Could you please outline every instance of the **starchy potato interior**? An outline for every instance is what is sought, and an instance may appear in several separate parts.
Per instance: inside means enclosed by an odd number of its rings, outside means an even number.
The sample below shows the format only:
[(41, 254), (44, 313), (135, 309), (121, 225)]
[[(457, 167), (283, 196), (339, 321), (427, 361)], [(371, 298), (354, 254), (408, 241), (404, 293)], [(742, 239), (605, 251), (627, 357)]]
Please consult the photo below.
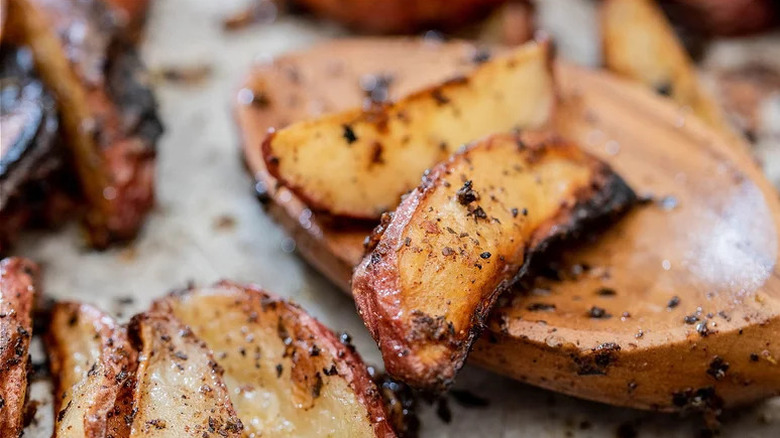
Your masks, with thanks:
[(241, 423), (236, 414), (221, 376), (222, 372), (205, 344), (194, 336), (188, 328), (169, 315), (151, 313), (136, 316), (130, 325), (140, 343), (139, 364), (134, 399), (134, 416), (130, 437), (240, 437), (242, 429)]
[(51, 371), (56, 383), (55, 396), (55, 435), (63, 437), (76, 437), (127, 436), (130, 428), (124, 416), (132, 414), (132, 383), (135, 370), (136, 353), (130, 345), (124, 328), (115, 323), (111, 318), (94, 307), (77, 303), (58, 303), (53, 310), (46, 342)]
[(334, 354), (333, 347), (329, 343), (335, 340), (312, 332), (301, 322), (305, 316), (288, 304), (250, 290), (246, 292), (236, 287), (222, 286), (171, 297), (158, 304), (159, 308), (170, 308), (173, 315), (191, 328), (193, 332), (213, 349), (215, 358), (224, 371), (224, 380), (237, 413), (244, 425), (244, 433), (267, 437), (327, 436), (376, 436), (371, 416), (356, 392), (367, 388), (352, 388), (348, 379), (351, 373)]
[(505, 57), (498, 57), (487, 61), (467, 76), (425, 89), (392, 104), (379, 104), (362, 110), (358, 109), (293, 124), (270, 135), (263, 146), (263, 153), (270, 172), (314, 208), (337, 216), (372, 219), (397, 206), (401, 195), (417, 185), (424, 171), (467, 143), (489, 134), (541, 126), (548, 120), (553, 104), (554, 96), (549, 43), (528, 43)]

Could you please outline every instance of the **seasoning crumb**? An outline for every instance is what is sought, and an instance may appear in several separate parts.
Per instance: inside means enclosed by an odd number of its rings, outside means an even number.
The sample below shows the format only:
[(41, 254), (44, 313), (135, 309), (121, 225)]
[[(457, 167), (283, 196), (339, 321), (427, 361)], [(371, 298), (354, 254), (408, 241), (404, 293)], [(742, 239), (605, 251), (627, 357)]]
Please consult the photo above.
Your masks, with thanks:
[(617, 295), (616, 291), (614, 289), (604, 287), (606, 288), (601, 288), (597, 290), (597, 295), (602, 296), (613, 296)]
[(464, 184), (456, 193), (457, 199), (459, 203), (463, 205), (467, 205), (471, 203), (480, 199), (479, 195), (473, 188), (473, 184), (472, 180), (467, 180)]
[(685, 318), (683, 319), (685, 323), (691, 325), (699, 321), (699, 317), (697, 315), (693, 314), (683, 317)]
[(343, 136), (347, 143), (351, 145), (353, 143), (357, 141), (358, 139), (353, 129), (350, 125), (344, 124), (343, 126), (342, 124), (343, 132)]
[(606, 319), (611, 317), (611, 315), (607, 313), (607, 311), (603, 308), (597, 306), (593, 306), (589, 311), (588, 314), (591, 318), (598, 319)]
[(491, 253), (486, 251), (486, 252), (481, 253), (480, 256), (483, 259), (489, 259), (491, 257)]
[(198, 85), (208, 79), (212, 74), (212, 69), (211, 65), (205, 64), (198, 64), (187, 66), (166, 66), (160, 67), (151, 71), (151, 78), (161, 81), (185, 85)]
[(667, 304), (667, 308), (672, 309), (678, 306), (680, 302), (680, 298), (677, 296), (673, 296), (669, 301)]
[(213, 229), (219, 231), (229, 231), (235, 228), (236, 225), (236, 221), (234, 217), (226, 214), (224, 214), (215, 218), (213, 222)]

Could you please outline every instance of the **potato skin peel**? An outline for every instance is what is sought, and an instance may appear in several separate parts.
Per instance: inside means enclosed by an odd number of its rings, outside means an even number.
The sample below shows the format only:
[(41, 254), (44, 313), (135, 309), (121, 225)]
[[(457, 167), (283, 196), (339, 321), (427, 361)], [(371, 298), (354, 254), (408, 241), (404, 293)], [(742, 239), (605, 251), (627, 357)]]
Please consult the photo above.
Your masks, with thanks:
[[(587, 224), (619, 214), (636, 201), (635, 193), (607, 165), (582, 152), (574, 146), (544, 134), (541, 138), (526, 134), (522, 138), (508, 134), (493, 136), (472, 145), (446, 162), (438, 164), (424, 178), (423, 183), (403, 200), (387, 226), (378, 228), (378, 235), (372, 238), (376, 243), (357, 268), (353, 277), (352, 287), (358, 310), (382, 352), (388, 373), (416, 387), (441, 391), (451, 384), (498, 296), (524, 274), (533, 255), (544, 251), (550, 243), (574, 235)], [(493, 258), (501, 266), (485, 277), (480, 263), (477, 281), (479, 297), (469, 297), (465, 302), (452, 287), (458, 282), (426, 284), (425, 273), (418, 278), (402, 269), (415, 269), (419, 267), (403, 266), (401, 253), (410, 243), (408, 232), (419, 225), (414, 217), (426, 215), (429, 206), (427, 202), (437, 191), (454, 192), (459, 189), (445, 180), (450, 173), (466, 175), (474, 154), (490, 154), (493, 147), (506, 147), (507, 142), (520, 145), (517, 150), (523, 155), (522, 160), (530, 166), (548, 154), (564, 154), (579, 166), (589, 169), (589, 178), (581, 185), (576, 185), (572, 194), (561, 199), (560, 205), (533, 228), (527, 237), (517, 231), (518, 242), (502, 253), (482, 253), (481, 259)], [(417, 309), (409, 302), (413, 294), (424, 294), (414, 300), (446, 300), (453, 312), (467, 312), (467, 315), (430, 314)], [(445, 257), (454, 250), (448, 247), (426, 246), (428, 242), (421, 244), (423, 252), (428, 253), (427, 263), (441, 251)], [(491, 211), (496, 211), (484, 198), (482, 204), (488, 211), (484, 219), (476, 219), (471, 234), (479, 233), (476, 220), (490, 221)], [(410, 275), (421, 284), (420, 289), (403, 284), (402, 277)], [(442, 215), (441, 227), (447, 224), (448, 217)], [(513, 215), (522, 214), (516, 208)], [(438, 286), (448, 290), (434, 290)]]
[(3, 316), (0, 320), (0, 437), (17, 437), (22, 433), (26, 399), (27, 395), (28, 374), (30, 367), (29, 346), (32, 335), (32, 314), (35, 298), (35, 279), (38, 269), (36, 265), (28, 260), (20, 258), (8, 258), (0, 261), (0, 312)]

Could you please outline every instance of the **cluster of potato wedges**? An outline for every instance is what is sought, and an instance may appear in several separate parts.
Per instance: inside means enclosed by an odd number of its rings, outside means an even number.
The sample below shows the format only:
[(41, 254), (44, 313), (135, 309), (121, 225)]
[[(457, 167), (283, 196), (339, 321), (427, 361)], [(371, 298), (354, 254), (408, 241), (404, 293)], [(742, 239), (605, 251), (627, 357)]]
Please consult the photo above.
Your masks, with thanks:
[(163, 130), (156, 113), (156, 102), (135, 49), (148, 1), (92, 0), (88, 1), (6, 0), (3, 4), (2, 43), (3, 131), (3, 146), (0, 169), (0, 228), (0, 253), (7, 252), (6, 244), (28, 223), (52, 222), (41, 215), (56, 218), (78, 205), (85, 205), (83, 214), (91, 245), (101, 248), (114, 241), (131, 239), (140, 228), (145, 214), (153, 207), (155, 145)]
[[(257, 288), (224, 281), (207, 288), (191, 288), (174, 292), (154, 302), (149, 310), (132, 318), (128, 325), (120, 325), (107, 314), (88, 304), (61, 301), (53, 306), (44, 338), (55, 388), (55, 436), (111, 437), (367, 436), (390, 437), (395, 435), (380, 392), (355, 349), (298, 307)], [(33, 333), (32, 314), (37, 294), (34, 278), (37, 268), (26, 259), (4, 259), (0, 265), (2, 280), (0, 342), (0, 436), (19, 436), (22, 430), (29, 363), (28, 347)]]
[[(304, 258), (354, 297), (360, 314), (379, 347), (388, 373), (418, 388), (438, 390), (448, 388), (466, 359), (497, 372), (556, 391), (612, 404), (664, 411), (697, 410), (712, 412), (779, 394), (780, 300), (775, 288), (780, 204), (773, 190), (697, 80), (693, 67), (655, 5), (645, 1), (611, 0), (601, 7), (607, 66), (616, 73), (650, 87), (644, 88), (607, 74), (587, 71), (553, 59), (549, 43), (543, 39), (515, 49), (419, 39), (367, 38), (331, 42), (254, 67), (237, 94), (235, 111), (243, 141), (245, 160), (267, 211), (294, 237)], [(646, 50), (629, 49), (632, 37)]]

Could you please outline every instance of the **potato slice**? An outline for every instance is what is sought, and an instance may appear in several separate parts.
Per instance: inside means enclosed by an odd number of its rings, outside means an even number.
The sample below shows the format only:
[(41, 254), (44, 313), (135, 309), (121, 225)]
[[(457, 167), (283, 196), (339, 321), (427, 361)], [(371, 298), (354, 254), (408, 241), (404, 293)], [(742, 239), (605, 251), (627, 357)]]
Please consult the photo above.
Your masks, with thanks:
[(360, 314), (380, 347), (389, 373), (416, 387), (441, 390), (450, 384), (500, 292), (508, 288), (533, 254), (542, 250), (552, 241), (576, 231), (587, 221), (594, 221), (622, 211), (636, 200), (632, 191), (607, 165), (584, 153), (576, 146), (543, 133), (531, 133), (521, 136), (498, 134), (480, 141), (432, 169), (418, 188), (405, 198), (388, 223), (378, 228), (374, 239), (376, 246), (357, 268), (353, 280), (353, 291)]
[(622, 76), (640, 82), (662, 94), (670, 97), (681, 106), (688, 107), (700, 118), (737, 144), (743, 143), (728, 122), (722, 110), (700, 81), (693, 63), (682, 45), (678, 40), (670, 24), (659, 7), (650, 0), (607, 0), (601, 4), (601, 25), (604, 63), (607, 68)]
[(8, 258), (0, 261), (0, 437), (19, 437), (23, 428), (24, 407), (27, 393), (27, 377), (30, 366), (28, 350), (32, 332), (32, 313), (35, 295), (34, 283), (37, 266), (28, 260), (19, 258)]
[(147, 313), (134, 317), (130, 326), (131, 334), (137, 338), (140, 353), (133, 407), (135, 414), (132, 424), (130, 437), (240, 437), (243, 427), (235, 412), (222, 378), (222, 371), (215, 361), (208, 347), (185, 326), (171, 316), (157, 313)]
[(342, 343), (332, 332), (298, 307), (253, 287), (245, 287), (224, 281), (210, 288), (191, 290), (162, 299), (154, 305), (154, 310), (172, 314), (186, 324), (213, 349), (217, 362), (225, 370), (224, 379), (246, 433), (266, 437), (304, 436), (309, 437), (344, 436), (395, 436), (388, 423), (381, 397), (359, 356), (349, 344)]
[(393, 104), (377, 105), (361, 110), (357, 109), (297, 123), (269, 135), (263, 145), (263, 154), (270, 173), (304, 200), (309, 207), (337, 216), (362, 219), (377, 219), (383, 211), (391, 210), (399, 203), (401, 195), (416, 186), (424, 171), (443, 159), (466, 143), (496, 132), (507, 132), (520, 128), (539, 127), (549, 120), (554, 100), (550, 42), (543, 41), (525, 45), (506, 56), (487, 61), (464, 78), (452, 80), (420, 91)]
[(46, 340), (46, 345), (51, 370), (55, 383), (55, 404), (56, 420), (54, 437), (127, 437), (130, 429), (127, 419), (132, 415), (132, 399), (137, 356), (135, 349), (131, 346), (125, 328), (119, 325), (109, 316), (89, 305), (63, 301), (54, 307)]

